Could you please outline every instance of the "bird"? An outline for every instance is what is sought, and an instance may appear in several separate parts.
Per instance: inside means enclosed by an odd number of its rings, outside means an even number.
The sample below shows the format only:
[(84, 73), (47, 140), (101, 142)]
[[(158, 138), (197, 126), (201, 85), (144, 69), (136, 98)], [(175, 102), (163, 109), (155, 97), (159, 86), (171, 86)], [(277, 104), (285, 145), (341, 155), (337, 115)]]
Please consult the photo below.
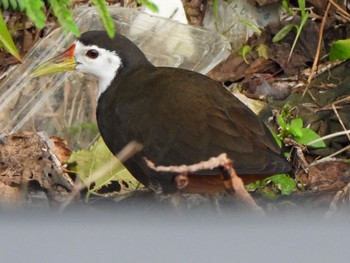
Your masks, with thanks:
[[(157, 172), (146, 165), (145, 158), (156, 164), (166, 166), (195, 164), (225, 152), (234, 162), (234, 169), (245, 183), (264, 178), (270, 175), (291, 172), (291, 166), (281, 154), (281, 150), (267, 126), (244, 104), (220, 83), (202, 74), (189, 70), (170, 67), (158, 67), (149, 62), (144, 53), (128, 38), (116, 32), (114, 37), (110, 38), (104, 30), (93, 30), (84, 33), (63, 53), (38, 66), (32, 73), (34, 77), (64, 71), (75, 70), (96, 76), (98, 80), (98, 92), (96, 116), (99, 131), (109, 150), (115, 155), (132, 140), (142, 144), (143, 149), (122, 163), (138, 181), (155, 192), (167, 194), (179, 192), (174, 173)], [(219, 192), (225, 190), (222, 181), (222, 169), (216, 168), (209, 170), (201, 170), (189, 175), (189, 184), (182, 191), (192, 193)]]

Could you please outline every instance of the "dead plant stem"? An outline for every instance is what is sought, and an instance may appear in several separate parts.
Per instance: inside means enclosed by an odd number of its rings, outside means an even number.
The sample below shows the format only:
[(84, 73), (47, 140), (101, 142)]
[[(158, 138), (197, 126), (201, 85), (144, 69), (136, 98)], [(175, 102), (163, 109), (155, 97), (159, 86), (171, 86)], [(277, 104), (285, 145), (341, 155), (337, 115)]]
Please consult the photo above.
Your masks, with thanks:
[(322, 21), (320, 28), (320, 31), (318, 43), (316, 52), (315, 57), (311, 70), (309, 77), (307, 81), (307, 85), (303, 93), (303, 95), (304, 97), (307, 91), (308, 91), (311, 81), (312, 80), (317, 68), (320, 54), (321, 46), (323, 38), (324, 27), (327, 19), (328, 14), (331, 4), (329, 1), (324, 15)]

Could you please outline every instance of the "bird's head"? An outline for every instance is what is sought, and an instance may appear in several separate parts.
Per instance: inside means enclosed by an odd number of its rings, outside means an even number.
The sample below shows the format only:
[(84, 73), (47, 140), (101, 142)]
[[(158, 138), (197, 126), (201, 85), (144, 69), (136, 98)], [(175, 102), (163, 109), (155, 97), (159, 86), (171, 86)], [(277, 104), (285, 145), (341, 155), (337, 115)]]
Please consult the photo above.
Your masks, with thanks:
[(145, 64), (150, 66), (150, 64), (140, 49), (131, 41), (125, 37), (117, 33), (114, 38), (110, 39), (105, 31), (89, 31), (82, 34), (80, 38), (76, 39), (72, 45), (63, 53), (45, 62), (34, 69), (31, 74), (31, 77), (43, 76), (60, 72), (76, 70), (86, 73), (94, 75), (99, 79), (100, 93), (104, 92), (115, 77), (122, 72), (126, 72)]

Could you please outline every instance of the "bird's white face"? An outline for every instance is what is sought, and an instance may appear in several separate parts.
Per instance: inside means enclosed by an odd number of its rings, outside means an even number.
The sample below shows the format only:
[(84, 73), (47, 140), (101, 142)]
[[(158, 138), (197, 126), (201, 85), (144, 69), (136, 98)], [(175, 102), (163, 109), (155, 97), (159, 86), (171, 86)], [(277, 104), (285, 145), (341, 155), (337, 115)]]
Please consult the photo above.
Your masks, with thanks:
[(101, 95), (107, 88), (118, 72), (122, 64), (120, 57), (114, 52), (92, 45), (87, 46), (82, 43), (77, 39), (75, 42), (74, 56), (76, 63), (75, 69), (86, 73), (95, 75), (99, 81), (99, 95)]

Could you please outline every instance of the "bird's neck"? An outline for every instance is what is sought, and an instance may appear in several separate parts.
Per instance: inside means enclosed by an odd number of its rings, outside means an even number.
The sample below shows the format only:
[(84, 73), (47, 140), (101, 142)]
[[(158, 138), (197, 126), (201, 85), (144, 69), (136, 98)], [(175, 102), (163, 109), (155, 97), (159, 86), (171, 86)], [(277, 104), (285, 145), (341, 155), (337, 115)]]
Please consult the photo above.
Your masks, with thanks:
[(115, 74), (114, 74), (110, 76), (104, 76), (104, 78), (99, 78), (98, 82), (99, 88), (99, 92), (98, 97), (99, 97), (105, 92), (112, 82), (115, 77), (117, 73)]
[(128, 65), (123, 65), (122, 67), (118, 68), (116, 72), (113, 72), (113, 74), (106, 74), (98, 79), (99, 91), (98, 98), (111, 86), (112, 82), (116, 83), (120, 81), (123, 81), (123, 78), (133, 72), (137, 71), (141, 68), (154, 68), (154, 67), (150, 62), (146, 61), (141, 61), (144, 63), (140, 63), (131, 67)]

